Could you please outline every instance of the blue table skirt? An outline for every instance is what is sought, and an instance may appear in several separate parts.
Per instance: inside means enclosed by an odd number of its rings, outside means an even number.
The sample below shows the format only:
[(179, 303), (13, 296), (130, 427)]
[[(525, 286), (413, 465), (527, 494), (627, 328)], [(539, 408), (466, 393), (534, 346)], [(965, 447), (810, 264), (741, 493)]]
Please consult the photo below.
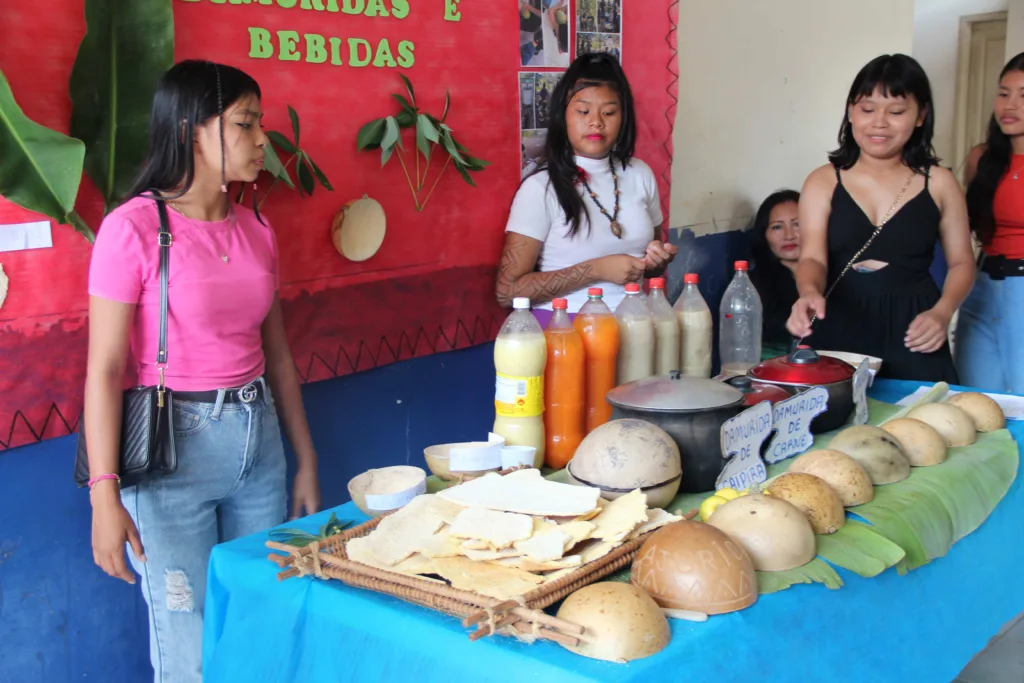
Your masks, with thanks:
[[(291, 683), (503, 681), (555, 681), (559, 683), (626, 681), (690, 681), (882, 683), (948, 683), (1006, 622), (1024, 609), (1024, 495), (1019, 476), (1004, 499), (981, 528), (955, 545), (948, 555), (902, 577), (891, 569), (869, 580), (839, 569), (846, 586), (832, 591), (821, 585), (801, 585), (759, 599), (751, 608), (698, 623), (671, 620), (672, 642), (660, 654), (622, 666), (581, 658), (548, 641), (528, 646), (506, 637), (487, 638), (471, 644), (459, 620), (382, 595), (312, 578), (276, 579), (277, 568), (266, 559), (265, 533), (217, 546), (212, 553), (205, 610), (204, 679), (209, 683), (248, 681)], [(917, 384), (878, 381), (871, 391), (873, 398), (894, 403), (917, 388)], [(367, 519), (350, 503), (337, 508), (338, 517), (360, 523)], [(330, 516), (327, 511), (292, 524), (314, 530)], [(1009, 427), (1018, 443), (1024, 441), (1024, 424), (1014, 421)]]

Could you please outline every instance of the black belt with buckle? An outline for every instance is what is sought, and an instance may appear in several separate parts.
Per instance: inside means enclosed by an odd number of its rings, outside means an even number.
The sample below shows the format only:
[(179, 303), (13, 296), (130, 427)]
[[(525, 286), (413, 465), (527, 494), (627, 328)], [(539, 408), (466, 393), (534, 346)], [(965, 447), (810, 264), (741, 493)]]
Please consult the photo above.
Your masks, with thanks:
[(979, 270), (989, 275), (992, 280), (1002, 280), (1008, 277), (1013, 277), (1024, 276), (1024, 259), (1008, 259), (1002, 255), (989, 255), (983, 252), (979, 256), (977, 264)]
[[(246, 404), (265, 399), (266, 393), (263, 381), (256, 380), (240, 387), (226, 389), (223, 403), (241, 403)], [(173, 400), (199, 403), (206, 403), (213, 404), (217, 402), (219, 390), (211, 390), (207, 391), (173, 391)]]

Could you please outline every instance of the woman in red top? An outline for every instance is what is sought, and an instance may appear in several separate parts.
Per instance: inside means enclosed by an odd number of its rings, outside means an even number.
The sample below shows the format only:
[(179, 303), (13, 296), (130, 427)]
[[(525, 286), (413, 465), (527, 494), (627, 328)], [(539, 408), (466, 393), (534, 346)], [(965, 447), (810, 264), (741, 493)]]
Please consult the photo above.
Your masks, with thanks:
[(974, 289), (961, 308), (956, 337), (956, 358), (960, 376), (964, 384), (990, 391), (1024, 394), (1024, 318), (1019, 314), (1024, 305), (1024, 52), (1014, 57), (1002, 71), (986, 142), (972, 150), (966, 163), (967, 203), (972, 229), (983, 247), (978, 259), (979, 271)]

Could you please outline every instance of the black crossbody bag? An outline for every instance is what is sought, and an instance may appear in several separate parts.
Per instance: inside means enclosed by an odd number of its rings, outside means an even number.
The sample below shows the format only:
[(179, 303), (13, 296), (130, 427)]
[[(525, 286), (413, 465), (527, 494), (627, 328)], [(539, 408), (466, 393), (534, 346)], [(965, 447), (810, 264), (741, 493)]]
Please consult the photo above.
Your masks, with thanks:
[[(172, 392), (164, 384), (164, 370), (167, 358), (168, 296), (169, 259), (172, 240), (165, 202), (158, 199), (156, 203), (160, 221), (158, 240), (160, 251), (160, 312), (157, 363), (159, 370), (159, 383), (155, 386), (140, 386), (124, 391), (119, 450), (118, 473), (122, 490), (152, 478), (173, 473), (177, 467), (172, 420)], [(74, 476), (78, 487), (87, 487), (90, 475), (85, 433), (84, 413), (79, 428)]]

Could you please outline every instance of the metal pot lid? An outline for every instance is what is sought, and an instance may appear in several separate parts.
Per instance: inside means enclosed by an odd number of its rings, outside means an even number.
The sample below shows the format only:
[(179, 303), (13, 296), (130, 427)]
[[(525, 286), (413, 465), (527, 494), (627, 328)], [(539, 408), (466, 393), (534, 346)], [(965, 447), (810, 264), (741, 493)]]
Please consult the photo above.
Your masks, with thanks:
[(744, 395), (746, 404), (752, 406), (766, 400), (773, 404), (786, 400), (792, 396), (790, 392), (778, 385), (759, 382), (753, 380), (747, 376), (739, 376), (728, 379), (727, 383), (739, 389)]
[(835, 357), (821, 356), (809, 347), (801, 346), (790, 354), (765, 361), (750, 370), (747, 374), (756, 380), (786, 384), (815, 385), (825, 385), (851, 380), (857, 368)]
[(636, 410), (658, 412), (694, 412), (743, 404), (744, 394), (739, 390), (722, 382), (704, 378), (684, 377), (676, 370), (669, 374), (645, 378), (622, 385), (611, 390), (607, 395), (608, 402), (617, 407)]

